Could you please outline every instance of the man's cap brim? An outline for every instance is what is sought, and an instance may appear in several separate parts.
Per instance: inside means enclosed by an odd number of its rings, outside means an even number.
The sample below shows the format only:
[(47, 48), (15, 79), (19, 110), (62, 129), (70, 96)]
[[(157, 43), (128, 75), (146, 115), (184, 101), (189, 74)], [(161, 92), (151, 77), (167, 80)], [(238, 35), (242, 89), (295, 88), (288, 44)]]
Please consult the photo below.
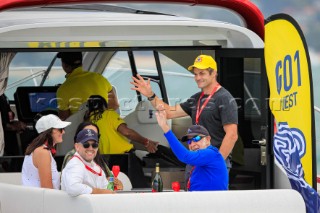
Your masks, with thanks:
[(194, 137), (195, 136), (199, 135), (200, 136), (205, 136), (205, 135), (197, 133), (189, 133), (191, 134), (187, 134), (181, 138), (181, 141), (184, 142), (188, 141), (189, 139)]

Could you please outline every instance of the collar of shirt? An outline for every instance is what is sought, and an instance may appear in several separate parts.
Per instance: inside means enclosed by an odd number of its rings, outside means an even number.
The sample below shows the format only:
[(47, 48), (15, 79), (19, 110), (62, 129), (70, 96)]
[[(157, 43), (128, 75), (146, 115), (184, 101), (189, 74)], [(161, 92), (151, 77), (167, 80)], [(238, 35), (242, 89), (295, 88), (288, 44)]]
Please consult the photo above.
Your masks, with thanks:
[(73, 77), (83, 72), (84, 72), (82, 66), (81, 66), (79, 67), (78, 67), (72, 71), (72, 72), (65, 75), (66, 79), (72, 77)]
[(76, 155), (81, 158), (83, 163), (88, 166), (92, 168), (96, 167), (95, 166), (95, 164), (93, 160), (90, 162), (85, 161), (80, 155), (80, 154), (76, 152), (74, 155)]

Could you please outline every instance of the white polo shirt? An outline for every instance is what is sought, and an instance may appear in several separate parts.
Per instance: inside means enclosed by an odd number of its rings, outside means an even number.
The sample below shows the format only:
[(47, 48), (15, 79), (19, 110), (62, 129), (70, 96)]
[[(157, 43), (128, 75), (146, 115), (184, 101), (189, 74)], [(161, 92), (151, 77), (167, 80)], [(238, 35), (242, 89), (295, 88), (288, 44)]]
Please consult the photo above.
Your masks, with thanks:
[(108, 181), (105, 174), (99, 165), (98, 165), (93, 161), (89, 163), (82, 159), (80, 155), (76, 152), (73, 158), (69, 161), (65, 167), (62, 172), (61, 185), (61, 189), (65, 191), (72, 196), (77, 196), (83, 194), (91, 194), (94, 187), (95, 188), (106, 189), (107, 185), (108, 185)]

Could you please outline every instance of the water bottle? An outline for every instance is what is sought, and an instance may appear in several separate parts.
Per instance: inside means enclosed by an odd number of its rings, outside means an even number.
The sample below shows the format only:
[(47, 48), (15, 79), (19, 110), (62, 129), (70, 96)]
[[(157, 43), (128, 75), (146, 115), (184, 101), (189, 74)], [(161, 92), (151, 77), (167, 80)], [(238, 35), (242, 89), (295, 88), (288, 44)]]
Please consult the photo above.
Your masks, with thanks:
[(109, 184), (108, 182), (107, 189), (113, 191), (114, 191), (114, 176), (112, 175), (110, 175), (109, 180)]

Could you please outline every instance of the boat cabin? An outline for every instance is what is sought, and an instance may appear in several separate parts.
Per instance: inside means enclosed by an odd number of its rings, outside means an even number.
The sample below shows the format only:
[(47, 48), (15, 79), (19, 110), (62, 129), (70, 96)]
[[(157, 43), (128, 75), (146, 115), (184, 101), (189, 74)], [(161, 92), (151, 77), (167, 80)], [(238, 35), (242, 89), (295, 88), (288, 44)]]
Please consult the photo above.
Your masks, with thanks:
[[(0, 158), (1, 172), (20, 172), (25, 147), (36, 135), (34, 128), (34, 117), (37, 113), (49, 110), (56, 110), (55, 91), (65, 80), (65, 74), (56, 53), (79, 51), (83, 52), (83, 69), (99, 73), (109, 80), (116, 92), (120, 107), (118, 112), (128, 125), (143, 135), (165, 146), (169, 146), (156, 122), (154, 110), (144, 96), (131, 89), (131, 77), (139, 74), (146, 79), (150, 77), (153, 91), (168, 104), (174, 105), (185, 101), (193, 94), (199, 91), (192, 75), (187, 68), (199, 54), (207, 54), (214, 57), (218, 65), (218, 80), (235, 98), (238, 104), (239, 124), (239, 140), (233, 154), (233, 167), (230, 172), (230, 189), (264, 189), (273, 187), (273, 157), (271, 151), (270, 141), (273, 130), (271, 113), (268, 107), (268, 84), (264, 61), (264, 42), (262, 32), (255, 32), (244, 26), (213, 20), (198, 19), (162, 14), (112, 6), (95, 4), (87, 8), (83, 6), (58, 6), (16, 9), (0, 12), (0, 50), (4, 76), (8, 75), (8, 81), (4, 92), (10, 101), (12, 109), (16, 111), (16, 118), (28, 124), (28, 130), (17, 135), (15, 154)], [(150, 175), (154, 168), (155, 162), (161, 162), (163, 172), (168, 172), (168, 179), (173, 172), (183, 173), (184, 168), (173, 165), (165, 159), (159, 159), (149, 155), (143, 147), (135, 145), (137, 155), (142, 159), (146, 176)], [(73, 132), (83, 118), (84, 108), (67, 119), (73, 123), (66, 130), (63, 143), (57, 147), (57, 163), (61, 163), (64, 155), (73, 147)], [(174, 133), (181, 138), (191, 124), (190, 117), (171, 119), (170, 124)], [(112, 162), (110, 158), (110, 165), (119, 161)], [(143, 116), (147, 119), (138, 119)], [(117, 158), (122, 159), (120, 154)]]

